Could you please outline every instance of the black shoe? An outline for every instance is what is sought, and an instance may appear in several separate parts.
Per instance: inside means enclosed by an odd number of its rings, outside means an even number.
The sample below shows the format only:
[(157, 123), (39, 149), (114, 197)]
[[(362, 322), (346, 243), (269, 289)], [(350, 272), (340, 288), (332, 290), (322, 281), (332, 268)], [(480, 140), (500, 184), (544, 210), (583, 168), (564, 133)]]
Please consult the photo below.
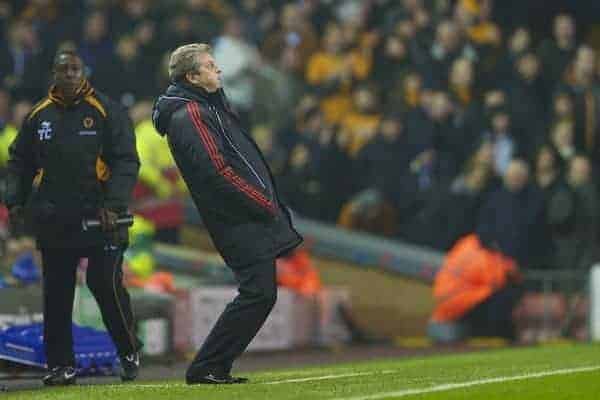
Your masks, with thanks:
[(186, 382), (188, 385), (199, 384), (237, 384), (248, 383), (248, 378), (234, 377), (230, 375), (220, 376), (209, 373), (204, 375), (198, 376), (186, 376)]
[(123, 382), (132, 381), (136, 379), (139, 371), (140, 362), (139, 353), (136, 352), (121, 358), (120, 357), (121, 367), (121, 381)]
[(58, 366), (60, 367), (55, 367), (45, 376), (42, 379), (43, 384), (47, 386), (64, 386), (71, 385), (76, 383), (76, 370), (72, 367), (62, 367)]
[(249, 379), (244, 377), (234, 377), (230, 375), (227, 376), (227, 377), (231, 382), (233, 384), (241, 384), (248, 383)]

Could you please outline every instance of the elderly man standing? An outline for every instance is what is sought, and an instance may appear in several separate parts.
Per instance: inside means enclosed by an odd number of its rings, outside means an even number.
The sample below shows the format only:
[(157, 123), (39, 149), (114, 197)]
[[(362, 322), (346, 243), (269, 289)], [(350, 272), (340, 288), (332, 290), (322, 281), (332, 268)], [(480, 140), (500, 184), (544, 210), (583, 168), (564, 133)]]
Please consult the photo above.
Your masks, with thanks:
[(229, 267), (233, 269), (239, 284), (239, 295), (229, 304), (212, 329), (186, 373), (186, 383), (191, 384), (225, 384), (246, 382), (245, 378), (234, 378), (230, 374), (234, 360), (242, 354), (263, 324), (275, 304), (277, 295), (275, 265), (275, 258), (299, 245), (302, 239), (294, 229), (287, 209), (280, 201), (270, 170), (257, 146), (241, 125), (238, 116), (231, 108), (221, 87), (220, 70), (213, 59), (210, 46), (203, 44), (189, 44), (177, 48), (171, 55), (169, 63), (169, 75), (172, 83), (164, 94), (157, 99), (152, 116), (157, 131), (166, 136), (172, 153), (214, 243)]

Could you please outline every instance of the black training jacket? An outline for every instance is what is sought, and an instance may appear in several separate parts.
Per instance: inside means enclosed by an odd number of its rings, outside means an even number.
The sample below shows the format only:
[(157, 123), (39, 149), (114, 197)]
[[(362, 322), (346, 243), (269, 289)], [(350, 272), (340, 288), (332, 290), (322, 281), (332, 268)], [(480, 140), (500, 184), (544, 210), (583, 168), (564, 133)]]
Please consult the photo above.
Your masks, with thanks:
[(236, 114), (230, 108), (222, 90), (210, 94), (201, 89), (193, 88), (185, 84), (177, 83), (169, 87), (164, 95), (160, 96), (154, 105), (153, 122), (159, 133), (166, 136), (174, 158), (188, 187), (215, 245), (229, 266), (239, 267), (275, 257), (296, 247), (302, 239), (293, 227), (288, 209), (280, 202), (271, 172), (256, 144), (242, 128)]
[[(95, 91), (90, 86), (73, 104), (67, 105), (51, 91), (48, 97), (41, 100), (24, 119), (21, 130), (9, 149), (10, 158), (8, 164), (7, 184), (4, 202), (9, 208), (16, 205), (25, 206), (39, 247), (86, 247), (100, 245), (106, 242), (109, 236), (97, 229), (86, 232), (82, 230), (82, 218), (97, 218), (99, 207), (106, 207), (118, 212), (126, 212), (137, 177), (139, 164), (132, 124), (125, 110), (104, 95)], [(126, 229), (120, 229), (121, 241), (126, 241)]]

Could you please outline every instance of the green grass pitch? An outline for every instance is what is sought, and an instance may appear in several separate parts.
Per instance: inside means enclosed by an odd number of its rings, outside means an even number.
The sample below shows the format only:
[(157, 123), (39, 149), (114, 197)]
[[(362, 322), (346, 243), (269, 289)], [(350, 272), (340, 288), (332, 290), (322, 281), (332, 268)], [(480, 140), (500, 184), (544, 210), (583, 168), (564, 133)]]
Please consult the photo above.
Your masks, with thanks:
[(205, 386), (187, 386), (181, 381), (141, 381), (129, 384), (115, 385), (93, 385), (54, 389), (47, 389), (0, 394), (0, 399), (97, 400), (211, 399), (286, 400), (296, 399), (339, 400), (416, 399), (480, 399), (485, 400), (540, 399), (600, 399), (600, 345), (556, 345), (540, 347), (487, 351), (457, 355), (431, 356), (422, 358), (376, 361), (298, 369), (290, 369), (249, 374), (252, 383), (243, 385)]

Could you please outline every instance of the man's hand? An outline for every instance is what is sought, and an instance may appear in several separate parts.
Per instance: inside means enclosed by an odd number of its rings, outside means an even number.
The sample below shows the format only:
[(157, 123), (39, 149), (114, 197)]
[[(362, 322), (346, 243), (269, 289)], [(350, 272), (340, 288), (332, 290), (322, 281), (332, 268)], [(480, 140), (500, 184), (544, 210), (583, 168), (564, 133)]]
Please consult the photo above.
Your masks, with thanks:
[(103, 232), (111, 232), (115, 230), (117, 226), (118, 213), (117, 213), (106, 208), (101, 208), (99, 211), (99, 218)]
[(16, 237), (24, 235), (24, 224), (25, 226), (24, 217), (24, 210), (23, 206), (17, 205), (11, 207), (9, 211), (9, 226), (12, 236)]

